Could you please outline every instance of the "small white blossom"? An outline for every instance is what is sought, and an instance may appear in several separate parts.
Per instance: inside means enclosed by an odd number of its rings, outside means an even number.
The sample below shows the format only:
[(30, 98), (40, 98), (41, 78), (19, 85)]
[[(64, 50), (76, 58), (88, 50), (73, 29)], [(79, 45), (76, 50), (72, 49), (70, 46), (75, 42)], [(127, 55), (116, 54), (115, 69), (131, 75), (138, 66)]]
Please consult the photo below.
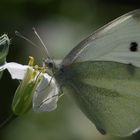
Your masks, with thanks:
[[(57, 105), (59, 90), (59, 89), (56, 83), (55, 79), (46, 73), (43, 73), (38, 71), (34, 79), (30, 79), (33, 81), (37, 80), (35, 79), (41, 77), (41, 79), (40, 81), (36, 87), (35, 92), (33, 94), (33, 110), (36, 112), (48, 112), (53, 110), (56, 109)], [(11, 63), (5, 63), (4, 65), (0, 66), (0, 71), (7, 69), (11, 75), (12, 79), (24, 80), (24, 78), (26, 74), (28, 68), (34, 70), (31, 66), (27, 65), (23, 65), (13, 62), (9, 62)]]

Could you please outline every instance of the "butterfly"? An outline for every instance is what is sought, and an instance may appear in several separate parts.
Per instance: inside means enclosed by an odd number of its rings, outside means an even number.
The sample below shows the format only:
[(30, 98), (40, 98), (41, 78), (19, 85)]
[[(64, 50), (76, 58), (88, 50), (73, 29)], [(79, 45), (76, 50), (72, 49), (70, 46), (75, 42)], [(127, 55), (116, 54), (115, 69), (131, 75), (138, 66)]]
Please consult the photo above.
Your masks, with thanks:
[(61, 88), (67, 90), (69, 94), (71, 94), (75, 100), (77, 104), (85, 114), (95, 125), (98, 130), (103, 134), (109, 133), (109, 134), (117, 136), (127, 136), (131, 135), (139, 130), (140, 126), (140, 111), (139, 107), (140, 103), (140, 10), (135, 10), (124, 15), (116, 19), (99, 29), (81, 42), (69, 52), (59, 65), (54, 62), (49, 55), (47, 50), (45, 48), (47, 58), (44, 62), (46, 67), (53, 75), (50, 79), (50, 83), (46, 85), (50, 85), (49, 89), (45, 90), (47, 78), (43, 79), (38, 86), (33, 97), (33, 109), (36, 111), (50, 111), (54, 110), (57, 106), (57, 102), (59, 97), (59, 93)]

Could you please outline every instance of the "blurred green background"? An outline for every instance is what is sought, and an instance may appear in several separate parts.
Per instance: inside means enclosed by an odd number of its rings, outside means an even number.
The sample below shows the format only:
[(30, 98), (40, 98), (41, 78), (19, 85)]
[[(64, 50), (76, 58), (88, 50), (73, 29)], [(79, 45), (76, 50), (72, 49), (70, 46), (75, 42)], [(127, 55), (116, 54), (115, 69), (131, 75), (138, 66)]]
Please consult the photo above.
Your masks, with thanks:
[[(140, 7), (140, 2), (136, 0), (0, 0), (0, 34), (7, 33), (11, 39), (10, 51), (7, 60), (9, 62), (13, 61), (24, 64), (27, 64), (28, 60), (28, 56), (31, 55), (35, 57), (37, 63), (41, 65), (42, 55), (38, 49), (32, 46), (20, 38), (15, 36), (14, 31), (17, 30), (32, 40), (37, 44), (39, 43), (34, 34), (31, 27), (35, 27), (47, 46), (50, 53), (53, 58), (57, 59), (61, 59), (80, 41), (93, 32), (98, 28), (102, 26), (113, 19), (129, 11), (136, 9)], [(110, 135), (105, 136), (101, 135), (96, 129), (95, 127), (85, 116), (79, 109), (69, 95), (64, 95), (60, 100), (58, 104), (58, 108), (54, 111), (49, 113), (33, 113), (32, 111), (25, 115), (21, 117), (15, 119), (10, 123), (6, 126), (0, 129), (0, 140), (69, 140), (124, 140), (122, 139), (131, 140), (140, 140), (140, 132), (128, 138), (119, 138), (108, 136)], [(0, 82), (0, 122), (4, 121), (11, 113), (11, 104), (13, 96), (19, 82), (15, 80), (11, 80), (10, 76), (6, 70)]]

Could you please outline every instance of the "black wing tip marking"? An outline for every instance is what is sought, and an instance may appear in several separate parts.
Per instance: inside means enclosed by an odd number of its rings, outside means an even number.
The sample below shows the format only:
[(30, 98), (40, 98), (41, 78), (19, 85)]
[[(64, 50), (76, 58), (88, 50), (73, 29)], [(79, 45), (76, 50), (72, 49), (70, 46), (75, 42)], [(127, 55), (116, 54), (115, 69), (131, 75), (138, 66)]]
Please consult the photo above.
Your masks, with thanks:
[(135, 20), (140, 21), (140, 9), (135, 9), (137, 10), (134, 10), (128, 13), (130, 15), (132, 15)]

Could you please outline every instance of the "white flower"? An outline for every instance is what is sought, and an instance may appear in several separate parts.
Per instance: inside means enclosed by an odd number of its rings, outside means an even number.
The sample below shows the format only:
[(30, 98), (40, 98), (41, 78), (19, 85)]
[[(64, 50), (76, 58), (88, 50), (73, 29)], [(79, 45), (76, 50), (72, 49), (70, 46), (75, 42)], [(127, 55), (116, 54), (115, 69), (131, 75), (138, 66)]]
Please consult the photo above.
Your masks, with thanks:
[[(22, 83), (22, 91), (19, 91), (18, 89), (18, 95), (14, 101), (14, 105), (16, 105), (14, 109), (15, 110), (16, 106), (18, 109), (18, 104), (19, 104), (23, 97), (20, 97), (20, 94), (25, 97), (25, 95), (30, 93), (24, 93), (23, 94), (24, 88), (26, 88), (28, 84), (27, 85), (25, 84), (23, 85), (24, 82), (28, 83), (35, 82), (38, 80), (35, 78), (40, 78), (40, 79), (36, 86), (36, 84), (34, 84), (35, 88), (33, 95), (32, 103), (33, 109), (36, 112), (48, 112), (53, 110), (56, 109), (57, 105), (59, 90), (59, 89), (56, 83), (55, 79), (46, 73), (43, 73), (39, 71), (32, 69), (34, 68), (28, 65), (23, 65), (13, 62), (9, 62), (11, 63), (5, 63), (4, 65), (0, 66), (0, 71), (7, 69), (11, 75), (12, 79), (15, 79), (22, 80), (21, 85)], [(27, 80), (26, 76), (29, 71), (28, 71), (29, 69), (33, 71), (32, 74), (35, 72), (37, 74), (34, 76), (31, 75), (29, 76), (34, 78), (32, 79), (31, 77), (29, 81), (24, 81), (25, 79)], [(18, 96), (18, 100), (17, 98)], [(28, 98), (28, 95), (27, 96)]]

